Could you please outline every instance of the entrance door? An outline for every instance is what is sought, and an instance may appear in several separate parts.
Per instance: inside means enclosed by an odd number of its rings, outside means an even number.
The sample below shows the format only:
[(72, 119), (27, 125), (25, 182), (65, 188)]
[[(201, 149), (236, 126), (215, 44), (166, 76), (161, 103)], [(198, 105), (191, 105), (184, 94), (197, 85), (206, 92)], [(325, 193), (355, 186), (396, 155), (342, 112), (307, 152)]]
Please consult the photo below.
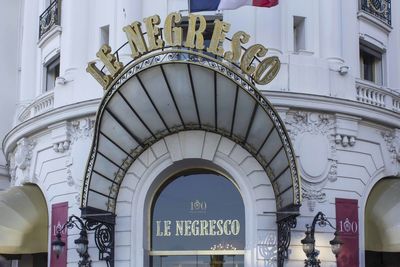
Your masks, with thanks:
[(245, 232), (245, 215), (243, 201), (239, 189), (233, 181), (215, 172), (204, 170), (195, 170), (183, 173), (170, 178), (160, 188), (153, 199), (151, 214), (151, 231), (150, 236), (151, 242), (150, 267), (218, 267), (233, 266), (237, 267), (244, 266)]

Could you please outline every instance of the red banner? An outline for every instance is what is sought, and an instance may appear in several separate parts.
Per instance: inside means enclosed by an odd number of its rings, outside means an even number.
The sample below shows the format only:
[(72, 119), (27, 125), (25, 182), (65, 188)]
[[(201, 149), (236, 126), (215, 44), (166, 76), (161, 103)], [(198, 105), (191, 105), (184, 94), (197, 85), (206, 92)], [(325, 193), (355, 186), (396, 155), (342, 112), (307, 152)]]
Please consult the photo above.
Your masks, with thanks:
[[(62, 228), (63, 224), (68, 220), (68, 202), (65, 202), (52, 205), (52, 213), (51, 236), (51, 241), (57, 240), (56, 239), (57, 230)], [(51, 247), (51, 256), (50, 263), (51, 261), (50, 267), (63, 267), (67, 266), (67, 247), (68, 249), (67, 240), (67, 229), (65, 228), (61, 233), (61, 238), (64, 243), (65, 241), (65, 247), (59, 258), (57, 258)]]
[(342, 199), (336, 198), (336, 225), (341, 239), (344, 243), (342, 247), (341, 251), (338, 257), (337, 264), (338, 267), (359, 267), (359, 233), (358, 210), (358, 201), (354, 199)]

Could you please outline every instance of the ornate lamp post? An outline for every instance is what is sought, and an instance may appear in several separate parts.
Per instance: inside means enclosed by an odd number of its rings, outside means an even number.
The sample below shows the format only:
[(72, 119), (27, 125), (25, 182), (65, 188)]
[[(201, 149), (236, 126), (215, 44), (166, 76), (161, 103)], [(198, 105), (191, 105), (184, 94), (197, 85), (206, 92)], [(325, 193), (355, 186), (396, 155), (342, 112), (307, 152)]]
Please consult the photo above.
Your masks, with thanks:
[(337, 231), (322, 212), (318, 212), (314, 218), (311, 226), (306, 225), (307, 230), (305, 231), (306, 237), (300, 241), (303, 246), (303, 250), (308, 258), (305, 261), (305, 267), (320, 267), (320, 260), (318, 259), (319, 251), (315, 249), (315, 236), (314, 238), (316, 224), (323, 227), (328, 225), (335, 230), (334, 236), (335, 235), (334, 239), (330, 241), (331, 248), (336, 257), (337, 257), (340, 252), (341, 246), (344, 243), (340, 239)]
[(84, 223), (81, 218), (74, 215), (69, 217), (68, 221), (64, 224), (62, 228), (58, 229), (56, 237), (57, 239), (52, 242), (53, 251), (56, 253), (57, 259), (61, 253), (62, 253), (66, 243), (61, 240), (61, 233), (66, 227), (69, 229), (76, 227), (80, 230), (79, 238), (73, 242), (77, 245), (76, 249), (81, 259), (78, 264), (79, 267), (91, 267), (91, 262), (90, 257), (88, 253), (88, 244), (87, 231)]

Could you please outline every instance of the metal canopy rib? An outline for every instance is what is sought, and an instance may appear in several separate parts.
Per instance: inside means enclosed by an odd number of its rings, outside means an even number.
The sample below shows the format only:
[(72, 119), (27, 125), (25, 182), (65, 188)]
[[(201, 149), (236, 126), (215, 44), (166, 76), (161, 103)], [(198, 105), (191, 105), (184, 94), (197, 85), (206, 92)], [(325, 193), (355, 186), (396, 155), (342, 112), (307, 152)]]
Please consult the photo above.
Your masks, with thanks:
[[(269, 177), (275, 193), (278, 212), (298, 210), (301, 201), (300, 186), (293, 149), (290, 143), (288, 135), (278, 114), (267, 100), (246, 79), (217, 60), (202, 54), (190, 51), (178, 51), (164, 51), (141, 61), (131, 63), (107, 91), (99, 108), (92, 147), (86, 171), (82, 196), (82, 208), (88, 212), (94, 208), (97, 212), (101, 210), (108, 213), (114, 213), (120, 185), (131, 164), (150, 146), (167, 135), (187, 130), (202, 130), (215, 132), (230, 139), (239, 144), (255, 157), (264, 168)], [(136, 116), (134, 126), (129, 123), (129, 116)], [(102, 167), (105, 160), (111, 163), (109, 168)], [(107, 186), (106, 182), (111, 183), (108, 192), (102, 192)], [(96, 193), (97, 197), (90, 197), (90, 193)], [(125, 134), (133, 139), (123, 139)], [(154, 78), (151, 71), (158, 74)], [(188, 114), (188, 107), (192, 113)], [(207, 93), (201, 90), (208, 89)]]

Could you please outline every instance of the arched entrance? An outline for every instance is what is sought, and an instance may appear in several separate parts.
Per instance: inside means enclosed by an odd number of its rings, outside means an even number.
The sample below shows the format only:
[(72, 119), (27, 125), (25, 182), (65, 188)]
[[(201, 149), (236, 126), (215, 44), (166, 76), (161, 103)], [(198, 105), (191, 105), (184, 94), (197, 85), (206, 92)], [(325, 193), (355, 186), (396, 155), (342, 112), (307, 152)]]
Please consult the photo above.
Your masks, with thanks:
[[(158, 48), (147, 49), (142, 39), (137, 39), (138, 29), (126, 27), (128, 42), (112, 56), (108, 46), (102, 47), (98, 54), (110, 72), (96, 67), (94, 62), (89, 63), (88, 71), (107, 89), (98, 111), (93, 142), (84, 178), (82, 196), (82, 216), (91, 219), (113, 224), (117, 209), (117, 201), (121, 186), (127, 175), (130, 168), (147, 149), (158, 142), (171, 136), (189, 131), (198, 131), (216, 134), (238, 146), (256, 160), (271, 185), (273, 190), (278, 234), (277, 249), (278, 265), (282, 266), (290, 240), (290, 228), (294, 227), (301, 203), (301, 188), (293, 150), (288, 134), (278, 114), (272, 106), (254, 86), (254, 81), (264, 84), (274, 78), (279, 69), (279, 59), (273, 57), (265, 58), (261, 63), (257, 56), (264, 56), (267, 50), (262, 45), (253, 45), (248, 53), (243, 54), (243, 64), (238, 65), (229, 55), (222, 57), (215, 52), (215, 57), (200, 45), (196, 46), (197, 50), (179, 49), (180, 43), (167, 47), (162, 45)], [(129, 48), (136, 54), (133, 60), (122, 63), (122, 52)], [(201, 16), (190, 16), (190, 23), (195, 24), (198, 18), (202, 20)], [(243, 48), (238, 45), (234, 54), (240, 56)], [(260, 62), (257, 68), (251, 65), (255, 59)], [(213, 40), (217, 47), (224, 37), (218, 41)], [(196, 146), (197, 140), (187, 146)], [(133, 24), (129, 27), (136, 27), (141, 24)], [(237, 38), (246, 34), (238, 33)], [(154, 21), (160, 20), (155, 16)], [(137, 49), (142, 50), (139, 55)], [(210, 146), (218, 144), (209, 143)]]
[(33, 184), (26, 184), (22, 186), (16, 186), (0, 193), (0, 255), (8, 259), (19, 259), (19, 266), (47, 266), (48, 236), (48, 211), (46, 201), (39, 187)]
[(387, 267), (398, 266), (400, 257), (400, 224), (399, 220), (400, 216), (400, 181), (399, 177), (393, 177), (380, 180), (372, 189), (368, 198), (365, 210), (365, 243), (366, 267)]
[(154, 196), (150, 213), (150, 267), (173, 266), (244, 266), (245, 230), (245, 214), (243, 201), (239, 191), (234, 182), (222, 175), (206, 169), (191, 169), (168, 178), (161, 186)]

